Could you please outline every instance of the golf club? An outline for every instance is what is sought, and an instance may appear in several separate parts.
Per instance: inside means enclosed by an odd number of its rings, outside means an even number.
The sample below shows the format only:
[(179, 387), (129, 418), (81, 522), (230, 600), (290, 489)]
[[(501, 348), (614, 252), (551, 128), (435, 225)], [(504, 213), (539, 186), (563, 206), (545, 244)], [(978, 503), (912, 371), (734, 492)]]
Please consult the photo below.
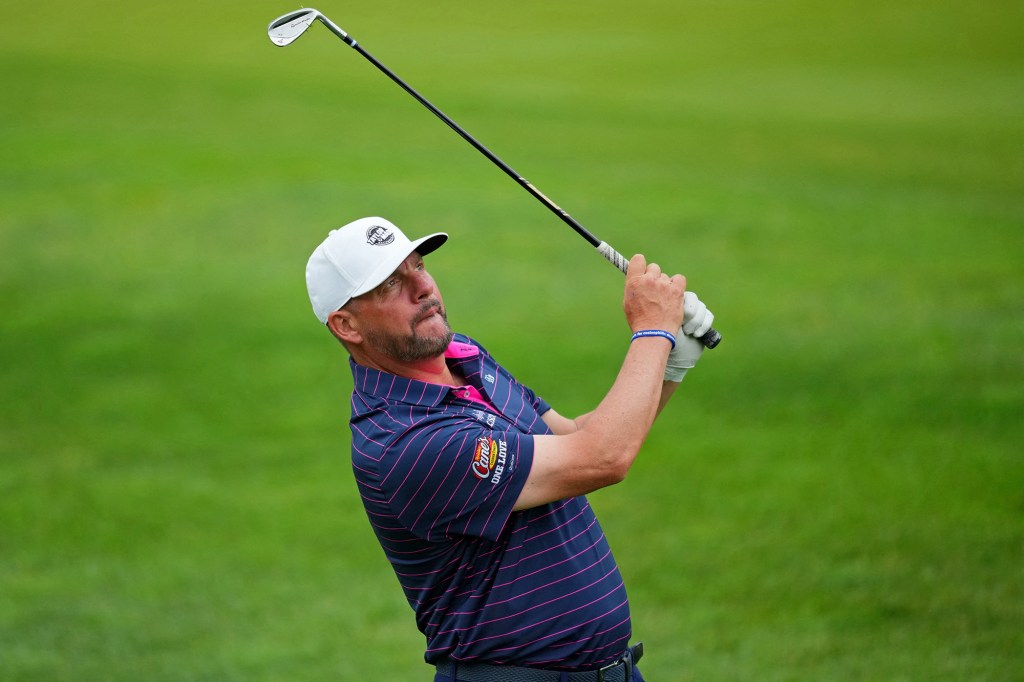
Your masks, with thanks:
[[(319, 21), (348, 45), (354, 49), (439, 118), (578, 233), (606, 259), (625, 274), (629, 261), (608, 244), (598, 238), (503, 161), (401, 79), (393, 72), (358, 44), (355, 40), (318, 10), (305, 8), (284, 15), (271, 22), (268, 28), (269, 39), (276, 45), (282, 47), (289, 45), (306, 31), (314, 21)], [(717, 346), (721, 340), (721, 335), (711, 327), (699, 340), (709, 349)]]

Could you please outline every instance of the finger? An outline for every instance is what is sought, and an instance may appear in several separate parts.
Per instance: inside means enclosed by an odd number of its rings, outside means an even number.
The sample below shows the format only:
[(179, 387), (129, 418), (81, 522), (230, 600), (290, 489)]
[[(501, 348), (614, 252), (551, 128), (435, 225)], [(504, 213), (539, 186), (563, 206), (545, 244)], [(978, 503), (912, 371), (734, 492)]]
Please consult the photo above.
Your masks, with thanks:
[(692, 321), (699, 315), (706, 310), (706, 306), (701, 302), (694, 292), (690, 291), (686, 291), (684, 298), (684, 319), (688, 322)]
[(696, 338), (703, 337), (712, 327), (714, 319), (714, 314), (708, 309), (702, 323), (698, 329), (691, 335)]
[(645, 257), (641, 254), (635, 254), (630, 260), (627, 269), (626, 275), (628, 279), (642, 276), (647, 269), (647, 265)]
[(706, 316), (706, 310), (697, 313), (697, 315), (692, 319), (683, 324), (683, 332), (688, 335), (696, 336), (697, 332), (704, 323)]
[(697, 312), (699, 300), (695, 293), (691, 291), (686, 291), (684, 297), (684, 318), (688, 321), (693, 318), (693, 315)]
[(710, 328), (710, 324), (707, 320), (709, 313), (706, 305), (702, 302), (691, 292), (687, 292), (684, 298), (684, 320), (683, 329), (684, 333), (694, 336), (700, 336)]
[(702, 335), (710, 326), (708, 319), (710, 312), (704, 307), (695, 314), (694, 318), (684, 323), (683, 328), (685, 334), (696, 337)]

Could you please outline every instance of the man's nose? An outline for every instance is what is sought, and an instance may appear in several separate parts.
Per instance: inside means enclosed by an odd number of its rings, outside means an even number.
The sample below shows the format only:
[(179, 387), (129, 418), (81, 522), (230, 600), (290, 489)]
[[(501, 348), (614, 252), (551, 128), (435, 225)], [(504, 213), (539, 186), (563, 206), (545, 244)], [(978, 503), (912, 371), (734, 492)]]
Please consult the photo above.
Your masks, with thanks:
[(420, 300), (431, 296), (434, 291), (434, 283), (432, 277), (424, 270), (414, 272), (413, 282), (414, 284), (413, 289), (416, 299)]

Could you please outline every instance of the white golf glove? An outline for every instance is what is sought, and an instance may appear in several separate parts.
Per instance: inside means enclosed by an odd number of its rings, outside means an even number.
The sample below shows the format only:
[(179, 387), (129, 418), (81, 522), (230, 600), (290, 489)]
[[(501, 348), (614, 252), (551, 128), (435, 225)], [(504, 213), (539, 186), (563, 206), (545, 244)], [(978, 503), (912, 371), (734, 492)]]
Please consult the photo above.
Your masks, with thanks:
[(676, 336), (676, 343), (669, 355), (664, 376), (665, 381), (681, 382), (688, 369), (693, 368), (699, 359), (704, 349), (703, 343), (698, 340), (703, 335), (712, 327), (714, 315), (707, 307), (693, 292), (687, 291), (684, 297), (684, 322)]

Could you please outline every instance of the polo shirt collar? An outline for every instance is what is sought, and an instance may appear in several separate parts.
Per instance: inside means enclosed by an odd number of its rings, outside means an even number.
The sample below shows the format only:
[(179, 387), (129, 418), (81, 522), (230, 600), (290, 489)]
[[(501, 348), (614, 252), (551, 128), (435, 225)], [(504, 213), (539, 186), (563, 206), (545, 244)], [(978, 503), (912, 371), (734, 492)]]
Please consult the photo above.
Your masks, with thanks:
[[(349, 357), (349, 363), (353, 376), (355, 388), (363, 393), (384, 399), (426, 406), (436, 406), (448, 395), (453, 387), (446, 385), (436, 384), (410, 379), (360, 365)], [(479, 362), (480, 352), (476, 346), (453, 339), (444, 355), (450, 366), (464, 365), (473, 362)], [(463, 376), (470, 373), (463, 371)]]

